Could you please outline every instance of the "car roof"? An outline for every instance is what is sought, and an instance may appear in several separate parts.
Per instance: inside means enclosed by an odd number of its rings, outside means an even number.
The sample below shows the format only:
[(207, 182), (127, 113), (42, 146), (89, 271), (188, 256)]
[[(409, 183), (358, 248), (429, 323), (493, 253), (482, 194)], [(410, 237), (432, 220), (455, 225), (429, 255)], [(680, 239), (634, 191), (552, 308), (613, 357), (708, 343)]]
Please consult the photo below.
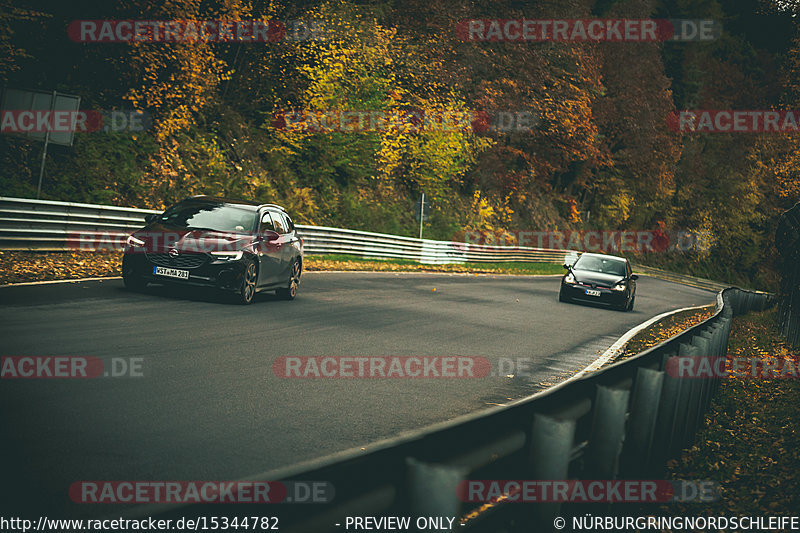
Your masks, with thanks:
[(581, 254), (581, 258), (582, 257), (586, 256), (595, 257), (603, 259), (613, 259), (625, 262), (627, 262), (627, 259), (623, 257), (606, 254), (588, 253), (585, 253)]
[(267, 207), (276, 208), (285, 211), (283, 207), (279, 205), (270, 203), (261, 203), (248, 200), (236, 199), (221, 197), (215, 197), (204, 195), (196, 195), (183, 200), (183, 202), (192, 201), (197, 202), (218, 203), (222, 203), (245, 207), (251, 207), (256, 210), (262, 207)]

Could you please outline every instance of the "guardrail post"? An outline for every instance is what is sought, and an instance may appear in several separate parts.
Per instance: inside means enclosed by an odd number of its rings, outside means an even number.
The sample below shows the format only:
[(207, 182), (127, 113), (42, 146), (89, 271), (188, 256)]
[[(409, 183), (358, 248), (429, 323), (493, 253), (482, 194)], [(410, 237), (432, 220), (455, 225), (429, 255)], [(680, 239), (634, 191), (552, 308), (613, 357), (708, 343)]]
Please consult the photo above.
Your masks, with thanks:
[(406, 457), (407, 476), (409, 491), (409, 507), (413, 515), (421, 516), (426, 515), (437, 516), (447, 510), (447, 516), (459, 516), (463, 506), (457, 491), (459, 482), (465, 480), (470, 473), (523, 449), (527, 440), (525, 432), (521, 430), (515, 430), (496, 439), (451, 458), (444, 462), (424, 462), (413, 457)]
[(722, 356), (727, 356), (729, 342), (732, 325), (732, 316), (723, 316), (722, 319), (724, 329), (722, 342), (721, 353)]
[[(677, 378), (683, 382), (681, 386), (681, 392), (679, 397), (675, 415), (675, 420), (674, 433), (670, 441), (670, 455), (673, 457), (679, 455), (684, 446), (689, 442), (691, 438), (688, 432), (692, 415), (695, 414), (700, 383), (701, 380), (689, 377)], [(682, 357), (697, 357), (702, 355), (701, 350), (696, 346), (689, 344), (680, 344), (679, 348), (678, 355)]]
[(457, 492), (458, 483), (466, 478), (469, 472), (467, 467), (448, 465), (436, 463), (426, 463), (411, 457), (406, 457), (409, 493), (408, 497), (409, 511), (413, 516), (460, 516), (461, 504)]
[(650, 453), (661, 396), (664, 379), (664, 372), (640, 367), (635, 378), (631, 402), (631, 407), (624, 444), (624, 451), (621, 457), (620, 474), (623, 478), (637, 478), (645, 474), (644, 470)]
[[(719, 356), (726, 359), (728, 355), (728, 346), (731, 328), (732, 326), (732, 317), (723, 313), (720, 317), (720, 325), (722, 330), (720, 336)], [(723, 377), (716, 380), (714, 392), (716, 392), (721, 387)]]
[(618, 471), (619, 463), (619, 456), (622, 448), (625, 430), (625, 418), (627, 410), (630, 391), (626, 389), (619, 389), (603, 386), (597, 386), (591, 432), (585, 458), (585, 470), (597, 479), (615, 479)]
[[(671, 452), (671, 441), (674, 437), (674, 430), (676, 426), (676, 414), (678, 407), (678, 400), (681, 395), (681, 388), (684, 380), (673, 377), (665, 373), (663, 382), (650, 455), (647, 462), (651, 474), (659, 476), (663, 474), (665, 463)], [(662, 369), (664, 369), (675, 354), (665, 354), (663, 358)]]
[[(717, 361), (725, 357), (722, 352), (722, 346), (724, 330), (724, 326), (721, 318), (710, 327), (711, 337), (711, 341), (710, 354), (716, 364), (722, 364)], [(703, 407), (704, 411), (708, 411), (713, 397), (718, 389), (721, 377), (715, 374), (709, 381), (706, 391), (705, 402)]]
[[(698, 377), (692, 380), (691, 392), (687, 422), (685, 446), (691, 444), (697, 431), (702, 424), (705, 407), (706, 398), (711, 381), (711, 376), (707, 377)], [(711, 334), (706, 331), (702, 331), (692, 339), (692, 345), (696, 348), (696, 352), (699, 357), (708, 359), (709, 364), (714, 360), (711, 357)]]
[(723, 298), (725, 301), (725, 307), (730, 309), (729, 316), (735, 316), (737, 313), (736, 305), (737, 305), (735, 294), (738, 290), (732, 288), (724, 293)]
[[(541, 480), (562, 480), (567, 479), (569, 465), (575, 433), (576, 419), (561, 419), (537, 413), (534, 418), (531, 441), (531, 450), (530, 455), (533, 478)], [(534, 515), (536, 520), (552, 524), (552, 520), (557, 516), (561, 506), (561, 503), (542, 503), (535, 506)]]
[(741, 315), (745, 314), (747, 310), (746, 307), (746, 303), (747, 293), (746, 293), (740, 289), (735, 290), (737, 302), (737, 307), (736, 314)]
[[(679, 388), (680, 392), (677, 401), (675, 412), (675, 419), (673, 428), (673, 432), (669, 440), (670, 443), (669, 448), (670, 457), (674, 457), (678, 455), (688, 440), (687, 429), (689, 416), (691, 408), (691, 400), (698, 380), (685, 377), (679, 377), (677, 378), (681, 383)], [(696, 357), (700, 355), (700, 350), (689, 344), (682, 343), (679, 345), (678, 356), (683, 357)]]

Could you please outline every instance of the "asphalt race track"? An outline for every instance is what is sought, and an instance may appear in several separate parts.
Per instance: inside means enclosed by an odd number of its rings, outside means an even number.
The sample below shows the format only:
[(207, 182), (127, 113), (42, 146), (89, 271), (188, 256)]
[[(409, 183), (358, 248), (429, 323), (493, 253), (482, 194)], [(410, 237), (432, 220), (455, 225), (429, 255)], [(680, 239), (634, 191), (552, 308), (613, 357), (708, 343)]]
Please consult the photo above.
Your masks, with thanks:
[[(151, 285), (144, 294), (125, 291), (121, 280), (112, 280), (0, 288), (0, 356), (92, 356), (100, 358), (140, 358), (142, 377), (82, 379), (0, 379), (0, 446), (3, 450), (1, 515), (27, 508), (67, 517), (107, 515), (110, 506), (72, 504), (67, 495), (69, 484), (83, 480), (232, 480), (378, 441), (411, 430), (531, 394), (584, 368), (627, 330), (657, 314), (676, 308), (713, 303), (715, 293), (645, 277), (639, 279), (634, 313), (557, 302), (559, 277), (495, 276), (333, 272), (305, 274), (297, 300), (288, 303), (262, 293), (251, 306), (233, 305), (214, 293)], [(475, 379), (282, 379), (273, 374), (272, 363), (280, 356), (329, 356), (479, 356), (488, 358), (495, 369), (500, 358), (529, 358), (532, 375)]]

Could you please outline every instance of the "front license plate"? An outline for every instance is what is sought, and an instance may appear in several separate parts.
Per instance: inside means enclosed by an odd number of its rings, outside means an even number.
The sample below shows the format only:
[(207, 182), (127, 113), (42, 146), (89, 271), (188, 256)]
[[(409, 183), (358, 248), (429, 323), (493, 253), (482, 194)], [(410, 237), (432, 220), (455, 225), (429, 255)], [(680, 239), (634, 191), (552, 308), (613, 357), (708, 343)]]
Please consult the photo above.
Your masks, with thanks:
[(601, 292), (598, 290), (590, 289), (586, 289), (584, 293), (588, 296), (596, 296), (596, 297), (601, 295)]
[(153, 274), (163, 276), (181, 279), (189, 279), (189, 271), (170, 268), (162, 267), (155, 266), (153, 270)]

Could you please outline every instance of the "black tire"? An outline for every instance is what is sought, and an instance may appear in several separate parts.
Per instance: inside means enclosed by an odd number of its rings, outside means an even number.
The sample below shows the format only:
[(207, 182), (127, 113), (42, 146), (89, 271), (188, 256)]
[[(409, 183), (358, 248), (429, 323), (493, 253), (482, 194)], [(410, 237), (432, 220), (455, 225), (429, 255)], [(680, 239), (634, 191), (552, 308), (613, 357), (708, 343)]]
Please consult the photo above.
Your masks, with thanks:
[(635, 301), (635, 296), (633, 296), (630, 302), (627, 307), (626, 311), (630, 311), (629, 312), (633, 310)]
[(568, 301), (564, 296), (562, 291), (560, 289), (559, 294), (558, 301), (561, 302), (568, 302)]
[(145, 279), (141, 278), (141, 277), (131, 273), (127, 275), (123, 274), (123, 280), (126, 290), (138, 292), (143, 291), (146, 287), (148, 283)]
[(302, 269), (299, 261), (295, 260), (292, 265), (289, 278), (287, 284), (287, 288), (276, 289), (276, 295), (285, 300), (291, 300), (295, 299), (299, 286)]
[(237, 300), (240, 304), (247, 305), (252, 302), (256, 293), (257, 273), (255, 263), (251, 260), (247, 260), (245, 267), (245, 271), (242, 275), (242, 279), (236, 294)]

